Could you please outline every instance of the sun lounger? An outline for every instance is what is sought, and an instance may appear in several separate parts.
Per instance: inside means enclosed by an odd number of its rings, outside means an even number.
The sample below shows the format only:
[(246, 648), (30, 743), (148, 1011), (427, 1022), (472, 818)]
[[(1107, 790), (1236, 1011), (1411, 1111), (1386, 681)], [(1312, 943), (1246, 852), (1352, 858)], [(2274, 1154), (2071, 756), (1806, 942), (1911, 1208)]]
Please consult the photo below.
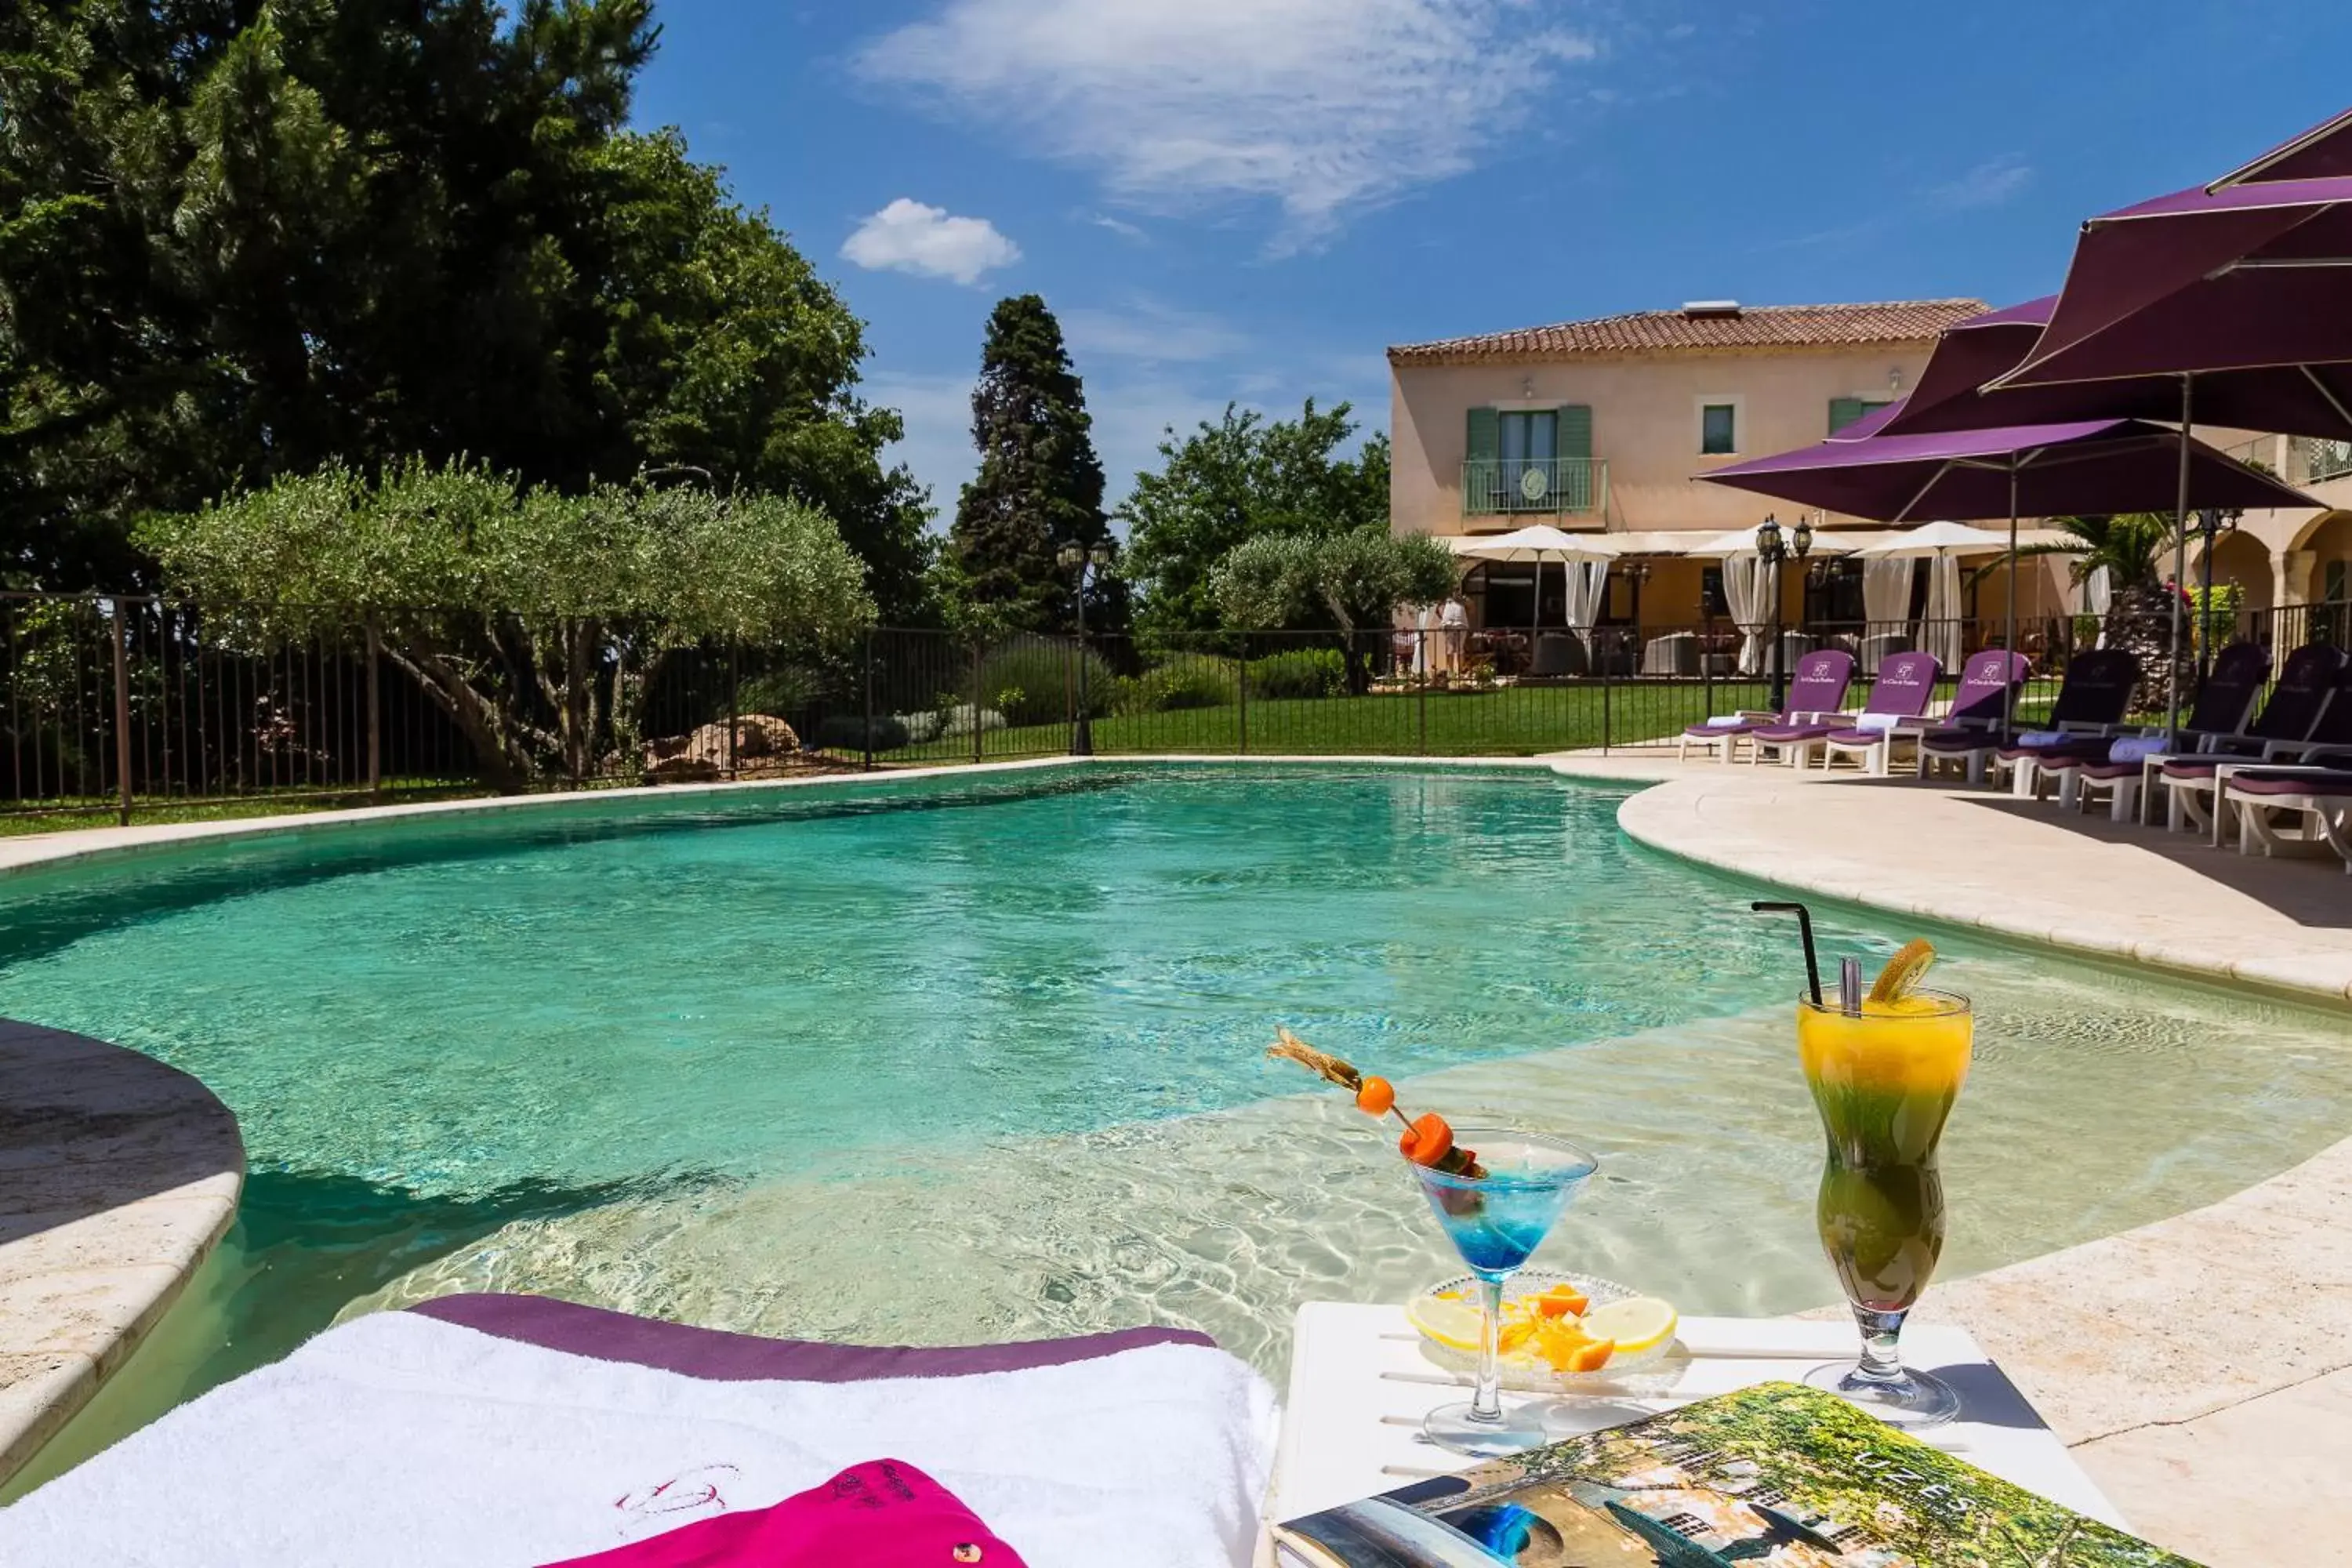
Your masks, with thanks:
[[(2032, 660), (2000, 648), (1982, 648), (1959, 668), (1959, 688), (1952, 695), (1952, 709), (1938, 720), (1927, 720), (1917, 726), (1898, 725), (1886, 740), (1874, 769), (1879, 774), (1893, 772), (1895, 745), (1911, 745), (1916, 774), (1924, 779), (1948, 766), (1959, 766), (1971, 783), (1982, 782), (1985, 753), (1970, 749), (1979, 742), (1988, 745), (2000, 736), (2001, 723), (2032, 668)], [(1830, 754), (1862, 749), (1866, 738), (1859, 732), (1830, 737)]]
[(1939, 718), (1900, 721), (1889, 727), (1855, 728), (1834, 732), (1823, 740), (1824, 767), (1832, 766), (1839, 755), (1859, 755), (1865, 771), (1881, 777), (1891, 774), (1895, 749), (1908, 745), (1914, 754), (1916, 771), (1925, 777), (1929, 762), (1923, 742), (1931, 734), (1950, 739), (1972, 735), (1990, 737), (1998, 731), (2011, 694), (2022, 684), (2031, 669), (2025, 656), (1991, 648), (1971, 656), (1964, 666), (1949, 710)]
[(2016, 732), (1990, 752), (1985, 770), (1994, 779), (2007, 773), (2016, 795), (2036, 799), (2041, 794), (2043, 763), (2069, 757), (2095, 758), (2105, 754), (2112, 738), (2122, 730), (2139, 676), (2138, 659), (2125, 649), (2101, 648), (2076, 654), (2070, 662), (2048, 721), (2042, 728)]
[(2223, 801), (2236, 811), (2240, 853), (2278, 857), (2315, 855), (2332, 851), (2343, 860), (2346, 872), (2352, 875), (2352, 752), (2313, 753), (2305, 765), (2291, 767), (2255, 767), (2234, 772), (2220, 784)]
[(2200, 753), (2227, 740), (2242, 737), (2270, 672), (2269, 652), (2257, 645), (2240, 641), (2221, 649), (2198, 694), (2186, 724), (2176, 738), (2159, 734), (2118, 738), (2103, 756), (2059, 756), (2038, 764), (2042, 776), (2055, 779), (2061, 809), (2082, 810), (2102, 795), (2107, 798), (2113, 821), (2125, 822), (2136, 817), (2150, 757)]
[(2048, 722), (2042, 729), (2004, 733), (1969, 730), (1930, 734), (1920, 742), (1923, 765), (1965, 762), (1970, 784), (1983, 782), (1989, 774), (2006, 772), (2018, 775), (2020, 793), (2033, 793), (2034, 768), (2043, 757), (2072, 752), (2094, 756), (2103, 750), (2126, 710), (2139, 672), (2137, 659), (2126, 651), (2109, 648), (2078, 653), (2070, 663)]
[(1843, 650), (1828, 649), (1805, 654), (1794, 662), (1794, 679), (1787, 695), (1787, 707), (1780, 712), (1748, 710), (1685, 728), (1678, 750), (1678, 760), (1685, 759), (1696, 744), (1727, 763), (1735, 760), (1740, 745), (1760, 728), (1835, 718), (1850, 722), (1852, 717), (1840, 712), (1853, 672), (1854, 656)]
[(2287, 658), (2268, 701), (2243, 735), (2217, 742), (2202, 754), (2168, 758), (2158, 766), (2157, 780), (2167, 790), (2167, 828), (2210, 833), (2221, 842), (2213, 810), (2218, 778), (2248, 763), (2295, 762), (2308, 751), (2352, 746), (2352, 662), (2342, 648), (2315, 643), (2296, 649)]
[(1222, 1568), (1250, 1559), (1276, 1437), (1274, 1391), (1248, 1366), (1193, 1331), (1150, 1329), (1027, 1344), (908, 1350), (784, 1342), (698, 1329), (535, 1298), (472, 1295), (370, 1314), (326, 1330), (278, 1363), (213, 1389), (0, 1511), (0, 1562), (14, 1565), (157, 1563), (240, 1568), (510, 1568), (588, 1555), (709, 1518), (772, 1505), (866, 1461), (889, 1458), (925, 1471), (1033, 1563), (1122, 1563)]
[(1865, 731), (1882, 738), (1902, 721), (1918, 721), (1932, 698), (1941, 665), (1934, 656), (1921, 651), (1888, 655), (1882, 663), (1859, 721), (1846, 714), (1793, 724), (1764, 726), (1748, 735), (1750, 763), (1760, 764), (1768, 750), (1802, 770), (1815, 754), (1822, 754), (1827, 767), (1826, 743), (1832, 736)]

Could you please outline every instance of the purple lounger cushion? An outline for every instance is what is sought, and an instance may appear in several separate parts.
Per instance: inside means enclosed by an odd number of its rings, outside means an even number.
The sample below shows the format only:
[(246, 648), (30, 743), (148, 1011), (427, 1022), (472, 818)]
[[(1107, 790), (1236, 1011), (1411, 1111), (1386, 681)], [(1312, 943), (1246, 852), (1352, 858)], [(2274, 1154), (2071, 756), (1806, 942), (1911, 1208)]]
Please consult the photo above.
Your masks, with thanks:
[(2053, 759), (2101, 760), (2113, 743), (2111, 737), (2095, 735), (2030, 745), (2004, 744), (1995, 753), (2003, 762)]
[(1837, 722), (1817, 722), (1801, 724), (1765, 726), (1751, 731), (1751, 738), (1760, 742), (1777, 745), (1793, 744), (1827, 736), (1839, 731), (1850, 721), (1843, 715)]
[(2251, 769), (2232, 775), (2228, 784), (2231, 790), (2238, 794), (2278, 797), (2310, 796), (2340, 797), (2352, 796), (2352, 771), (2299, 774)]
[(1064, 1365), (1155, 1345), (1216, 1346), (1213, 1338), (1193, 1330), (1140, 1328), (1072, 1338), (966, 1347), (877, 1347), (769, 1338), (696, 1327), (531, 1295), (482, 1293), (435, 1298), (410, 1307), (408, 1311), (504, 1339), (602, 1361), (641, 1365), (706, 1380), (838, 1384), (883, 1379), (971, 1376)]
[(2005, 743), (2005, 738), (1986, 729), (1953, 729), (1931, 731), (1921, 738), (1921, 745), (1932, 751), (1961, 752), (1994, 747)]

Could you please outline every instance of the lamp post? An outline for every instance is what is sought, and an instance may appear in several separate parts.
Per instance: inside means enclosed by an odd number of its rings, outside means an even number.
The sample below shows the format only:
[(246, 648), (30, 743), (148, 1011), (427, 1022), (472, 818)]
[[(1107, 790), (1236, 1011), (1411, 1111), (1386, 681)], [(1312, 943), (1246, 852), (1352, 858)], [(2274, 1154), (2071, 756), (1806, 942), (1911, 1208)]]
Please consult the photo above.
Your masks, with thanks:
[(1107, 542), (1086, 548), (1074, 543), (1062, 546), (1056, 555), (1057, 564), (1074, 574), (1077, 637), (1076, 717), (1071, 749), (1074, 755), (1087, 756), (1093, 753), (1085, 611), (1087, 567), (1094, 566), (1098, 582), (1100, 572), (1114, 561), (1114, 547)]
[(1759, 567), (1767, 577), (1771, 604), (1771, 689), (1769, 705), (1776, 711), (1784, 710), (1788, 683), (1783, 632), (1783, 610), (1780, 566), (1792, 557), (1801, 565), (1811, 551), (1813, 531), (1810, 523), (1801, 514), (1795, 527), (1785, 538), (1775, 515), (1768, 515), (1756, 532)]

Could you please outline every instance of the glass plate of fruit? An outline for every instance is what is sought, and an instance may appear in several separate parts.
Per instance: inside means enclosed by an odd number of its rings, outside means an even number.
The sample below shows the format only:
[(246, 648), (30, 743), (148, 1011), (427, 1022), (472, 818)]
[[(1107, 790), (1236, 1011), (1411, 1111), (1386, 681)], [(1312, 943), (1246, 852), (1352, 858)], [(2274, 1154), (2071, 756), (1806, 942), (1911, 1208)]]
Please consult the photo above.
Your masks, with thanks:
[[(1650, 1370), (1666, 1359), (1675, 1345), (1678, 1317), (1671, 1304), (1599, 1277), (1537, 1268), (1519, 1270), (1506, 1288), (1501, 1334), (1501, 1367), (1507, 1385), (1537, 1389)], [(1469, 1366), (1477, 1359), (1480, 1316), (1477, 1278), (1465, 1273), (1434, 1283), (1406, 1303), (1406, 1314), (1434, 1360), (1450, 1366)]]

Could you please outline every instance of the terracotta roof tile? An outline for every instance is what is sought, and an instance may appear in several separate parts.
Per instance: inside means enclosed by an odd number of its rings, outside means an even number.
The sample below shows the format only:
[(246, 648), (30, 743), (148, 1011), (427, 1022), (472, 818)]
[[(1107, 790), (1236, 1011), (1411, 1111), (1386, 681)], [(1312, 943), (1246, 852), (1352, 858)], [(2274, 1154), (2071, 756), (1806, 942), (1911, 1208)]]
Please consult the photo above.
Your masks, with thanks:
[(1855, 345), (1927, 341), (1960, 321), (1987, 310), (1986, 303), (1969, 298), (1866, 303), (1748, 307), (1734, 312), (1696, 312), (1681, 310), (1643, 311), (1500, 332), (1390, 347), (1387, 356), (1393, 364), (1467, 363), (1667, 351)]

